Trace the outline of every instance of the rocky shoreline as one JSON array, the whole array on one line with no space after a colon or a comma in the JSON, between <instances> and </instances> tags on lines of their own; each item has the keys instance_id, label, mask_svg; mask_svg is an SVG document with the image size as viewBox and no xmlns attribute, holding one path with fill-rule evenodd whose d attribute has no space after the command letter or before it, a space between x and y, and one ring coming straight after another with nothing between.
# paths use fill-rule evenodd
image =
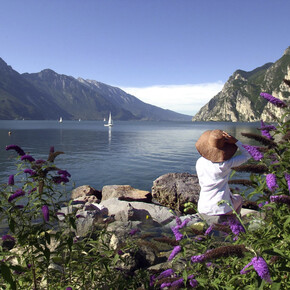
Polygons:
<instances>
[{"instance_id":1,"label":"rocky shoreline","mask_svg":"<svg viewBox=\"0 0 290 290\"><path fill-rule=\"evenodd\" d=\"M71 204L67 207L63 207L60 211L59 220L64 219L64 215L72 213L77 217L75 235L79 240L101 226L105 227L108 233L108 242L111 249L117 250L127 238L134 236L139 243L139 248L138 253L128 257L130 261L126 265L122 265L122 268L131 272L144 267L153 270L160 270L168 268L168 257L172 248L164 246L164 244L157 246L151 244L162 238L174 240L174 235L171 228L176 226L176 215L182 220L189 219L187 226L189 234L200 232L202 234L204 229L209 225L220 222L219 217L200 216L199 214L192 212L185 214L183 211L185 203L190 202L196 204L197 202L200 189L197 176L193 174L185 173L168 173L157 178L153 183L152 192L145 191L133 188L129 185L108 185L103 187L102 191L97 190L88 185L81 186L73 190L71 196ZM250 214L257 214L256 210L242 209L242 217Z\"/></svg>"}]
</instances>

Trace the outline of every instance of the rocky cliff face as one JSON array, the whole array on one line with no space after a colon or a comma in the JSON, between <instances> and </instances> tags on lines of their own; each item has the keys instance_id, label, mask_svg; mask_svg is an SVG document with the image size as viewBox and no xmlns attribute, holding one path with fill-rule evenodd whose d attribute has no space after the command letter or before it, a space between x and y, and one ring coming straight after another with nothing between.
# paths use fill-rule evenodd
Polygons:
<instances>
[{"instance_id":1,"label":"rocky cliff face","mask_svg":"<svg viewBox=\"0 0 290 290\"><path fill-rule=\"evenodd\" d=\"M249 72L238 70L231 76L224 86L223 89L204 106L200 110L192 119L194 121L225 121L236 122L241 121L254 122L262 119L265 121L273 121L268 111L279 117L283 114L283 111L269 103L259 96L260 92L266 92L271 94L274 96L287 102L290 95L290 89L283 81L283 79L290 79L290 46L285 51L283 56L279 60L274 63L268 63L261 67Z\"/></svg>"}]
</instances>

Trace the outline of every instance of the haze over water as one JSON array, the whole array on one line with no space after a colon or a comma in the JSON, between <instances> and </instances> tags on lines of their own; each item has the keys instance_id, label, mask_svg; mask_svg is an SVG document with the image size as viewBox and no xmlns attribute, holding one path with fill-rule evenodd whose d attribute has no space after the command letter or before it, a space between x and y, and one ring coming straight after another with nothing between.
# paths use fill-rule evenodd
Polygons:
<instances>
[{"instance_id":1,"label":"haze over water","mask_svg":"<svg viewBox=\"0 0 290 290\"><path fill-rule=\"evenodd\" d=\"M174 172L184 172L195 173L195 163L199 155L194 145L201 134L206 130L219 128L225 130L239 139L244 143L251 144L250 140L241 136L241 132L255 132L259 124L255 123L200 122L156 122L116 121L112 128L104 127L104 122L84 121L65 121L61 123L54 121L2 121L0 123L0 183L7 183L9 174L16 174L15 159L16 151L5 151L6 145L14 144L20 146L25 152L30 154L36 159L47 159L50 147L54 145L55 151L62 151L66 154L59 155L54 162L59 168L68 170L72 175L71 180L78 186L87 184L100 191L104 185L123 184L128 184L136 188L150 191L154 180L165 173ZM13 131L11 135L7 135L9 131Z\"/></svg>"}]
</instances>

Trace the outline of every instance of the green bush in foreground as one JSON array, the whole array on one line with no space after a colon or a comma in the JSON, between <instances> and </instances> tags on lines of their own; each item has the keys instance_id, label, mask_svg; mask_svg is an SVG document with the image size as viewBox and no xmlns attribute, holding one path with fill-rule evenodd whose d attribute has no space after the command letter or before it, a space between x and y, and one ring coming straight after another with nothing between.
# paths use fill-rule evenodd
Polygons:
<instances>
[{"instance_id":1,"label":"green bush in foreground","mask_svg":"<svg viewBox=\"0 0 290 290\"><path fill-rule=\"evenodd\" d=\"M70 174L65 170L61 170L55 166L54 159L63 152L55 152L52 146L47 160L35 160L32 156L26 154L18 145L9 145L5 149L16 151L19 155L17 163L18 173L14 175L9 176L7 185L2 185L0 203L0 221L8 224L9 232L2 236L2 245L0 255L0 289L114 289L137 288L142 280L146 282L150 279L140 271L138 275L132 276L117 267L117 262L126 264L126 260L122 257L122 253L127 251L134 252L135 246L124 242L123 248L115 251L109 248L107 235L105 229L100 228L95 230L87 237L79 238L75 233L78 216L73 213L65 215L60 211L62 203L60 198L65 195L65 184L69 182Z\"/></svg>"}]
</instances>

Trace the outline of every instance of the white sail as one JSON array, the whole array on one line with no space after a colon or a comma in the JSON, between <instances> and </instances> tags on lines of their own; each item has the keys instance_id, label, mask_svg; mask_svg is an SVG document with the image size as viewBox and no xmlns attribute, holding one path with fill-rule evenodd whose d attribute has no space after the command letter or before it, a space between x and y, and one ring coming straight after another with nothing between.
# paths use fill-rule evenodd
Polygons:
<instances>
[{"instance_id":1,"label":"white sail","mask_svg":"<svg viewBox=\"0 0 290 290\"><path fill-rule=\"evenodd\" d=\"M109 126L109 127L113 126L113 120L112 122L111 111L109 115L108 123L103 126Z\"/></svg>"},{"instance_id":2,"label":"white sail","mask_svg":"<svg viewBox=\"0 0 290 290\"><path fill-rule=\"evenodd\" d=\"M64 121L63 120L61 116L59 120L60 123Z\"/></svg>"}]
</instances>

